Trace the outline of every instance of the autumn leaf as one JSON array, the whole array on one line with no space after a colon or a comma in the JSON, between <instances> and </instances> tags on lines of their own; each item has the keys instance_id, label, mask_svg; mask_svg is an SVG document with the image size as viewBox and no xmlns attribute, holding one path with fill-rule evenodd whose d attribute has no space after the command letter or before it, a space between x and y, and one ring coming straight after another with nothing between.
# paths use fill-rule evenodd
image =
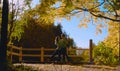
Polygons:
<instances>
[{"instance_id":1,"label":"autumn leaf","mask_svg":"<svg viewBox=\"0 0 120 71\"><path fill-rule=\"evenodd\" d=\"M88 28L88 25L86 24L79 24L78 27L81 28L81 27Z\"/></svg>"}]
</instances>

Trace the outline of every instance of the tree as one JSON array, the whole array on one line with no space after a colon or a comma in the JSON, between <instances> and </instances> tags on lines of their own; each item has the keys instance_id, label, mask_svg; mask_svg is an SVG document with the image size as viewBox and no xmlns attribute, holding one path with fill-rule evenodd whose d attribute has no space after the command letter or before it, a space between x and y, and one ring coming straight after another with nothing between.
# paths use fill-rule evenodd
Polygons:
<instances>
[{"instance_id":1,"label":"tree","mask_svg":"<svg viewBox=\"0 0 120 71\"><path fill-rule=\"evenodd\" d=\"M55 26L53 25L54 21L54 19L53 19L48 20L50 19L48 17L45 18L48 18L48 19L44 20L44 18L43 18L45 14L43 15L44 14L39 13L39 11L37 10L41 9L37 6L34 8L28 9L23 12L25 13L22 13L19 19L15 22L14 29L10 36L10 44L14 44L25 47L40 47L44 45L44 47L53 47L54 41L55 36L60 35L62 33L61 26L62 25ZM34 43L33 38L36 39L37 37L36 43ZM30 44L29 46L25 43L30 42L31 45ZM25 2L26 4L30 1L26 2L28 1ZM32 46L33 44L36 46ZM44 11L45 12L48 10ZM52 35L49 35L50 34ZM45 38L47 39L44 39ZM50 46L51 45L53 46Z\"/></svg>"},{"instance_id":2,"label":"tree","mask_svg":"<svg viewBox=\"0 0 120 71\"><path fill-rule=\"evenodd\" d=\"M30 9L30 3L31 3L31 0L12 0L9 2L9 9L11 10L9 11L9 20L8 20L8 44L11 44L12 43L11 41L12 41L13 38L13 34L14 34L14 36L16 36L16 38L19 38L18 40L20 39L21 36L21 34L23 32L22 29L19 29L18 27L19 27L19 25L21 25L21 22L19 21L19 18L25 11ZM15 32L14 31L17 30L16 34L18 34L18 35L15 35ZM23 5L21 6L21 4ZM16 28L18 28L16 29ZM22 3L21 3L22 2ZM28 8L27 7L28 7Z\"/></svg>"},{"instance_id":3,"label":"tree","mask_svg":"<svg viewBox=\"0 0 120 71\"><path fill-rule=\"evenodd\" d=\"M8 0L3 0L3 4L2 13L2 19L1 32L1 36L0 49L0 64L1 62L0 67L0 71L7 71L7 65L6 61L7 63L6 57L7 59L7 52L6 54L7 48L7 35L8 21Z\"/></svg>"},{"instance_id":4,"label":"tree","mask_svg":"<svg viewBox=\"0 0 120 71\"><path fill-rule=\"evenodd\" d=\"M18 14L20 13L19 0L17 0L17 3L14 3L14 0L10 0L12 1L9 3L9 9L10 9L9 13L8 26L8 36L7 34L8 38L8 44L10 41L10 37L12 33L15 28L16 20L17 22Z\"/></svg>"},{"instance_id":5,"label":"tree","mask_svg":"<svg viewBox=\"0 0 120 71\"><path fill-rule=\"evenodd\" d=\"M45 7L45 8L47 7L48 9L51 8L55 11L57 11L54 13L61 16L65 16L65 15L69 17L70 16L78 14L83 12L87 12L90 13L86 15L92 14L90 15L100 18L102 18L118 22L120 22L120 20L118 19L120 16L119 12L120 10L119 5L120 7L120 1L118 0L100 0L102 1L96 0L91 0L93 1L89 0L83 0L85 1L77 0L62 0L56 1L58 0L47 1L47 2L43 0L41 2L41 6ZM57 3L59 2L60 6L58 7L52 6Z\"/></svg>"},{"instance_id":6,"label":"tree","mask_svg":"<svg viewBox=\"0 0 120 71\"><path fill-rule=\"evenodd\" d=\"M92 22L92 24L96 25L96 27L97 31L101 33L102 32L101 30L101 26L102 28L106 26L106 25L102 23L103 22L105 23L109 21L107 20L110 20L116 22L120 22L120 13L119 15L120 11L120 7L119 9L120 3L120 1L118 0L83 0L85 1L81 0L61 0L57 1L57 0L48 1L46 2L45 0L41 0L41 2L40 7L41 7L45 10L47 9L48 10L47 13L49 13L49 14L54 16L56 18L63 18L63 17L69 20L70 20L71 16L76 16L84 18L80 21L80 25L78 26L87 26L88 22ZM96 24L96 23L100 23L101 24ZM39 12L43 13L42 11ZM102 22L100 22L101 20Z\"/></svg>"},{"instance_id":7,"label":"tree","mask_svg":"<svg viewBox=\"0 0 120 71\"><path fill-rule=\"evenodd\" d=\"M110 47L113 48L113 53L115 56L115 57L119 58L119 37L120 39L119 35L120 31L119 33L119 23L111 21L107 24L109 24L108 27L108 35L106 39L104 41L105 45Z\"/></svg>"}]
</instances>

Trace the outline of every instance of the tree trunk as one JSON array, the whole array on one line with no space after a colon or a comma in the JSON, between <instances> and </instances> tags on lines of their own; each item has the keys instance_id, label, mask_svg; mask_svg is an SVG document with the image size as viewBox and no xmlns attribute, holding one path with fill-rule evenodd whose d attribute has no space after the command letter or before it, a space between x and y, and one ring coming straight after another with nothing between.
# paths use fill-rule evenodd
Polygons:
<instances>
[{"instance_id":1,"label":"tree trunk","mask_svg":"<svg viewBox=\"0 0 120 71\"><path fill-rule=\"evenodd\" d=\"M7 71L7 36L8 22L8 0L3 0L2 14L2 19L1 32L1 36L0 49L0 71Z\"/></svg>"}]
</instances>

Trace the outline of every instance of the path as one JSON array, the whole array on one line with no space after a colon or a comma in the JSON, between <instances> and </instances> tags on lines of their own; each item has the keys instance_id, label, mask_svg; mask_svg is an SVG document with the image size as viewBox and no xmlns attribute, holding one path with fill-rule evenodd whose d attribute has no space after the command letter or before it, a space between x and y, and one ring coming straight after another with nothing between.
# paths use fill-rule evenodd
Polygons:
<instances>
[{"instance_id":1,"label":"path","mask_svg":"<svg viewBox=\"0 0 120 71\"><path fill-rule=\"evenodd\" d=\"M37 71L120 71L120 66L118 67L113 67L105 66L91 65L64 65L50 64L27 64L23 63L22 65L30 67L36 70ZM16 66L20 65L22 64L13 64Z\"/></svg>"}]
</instances>

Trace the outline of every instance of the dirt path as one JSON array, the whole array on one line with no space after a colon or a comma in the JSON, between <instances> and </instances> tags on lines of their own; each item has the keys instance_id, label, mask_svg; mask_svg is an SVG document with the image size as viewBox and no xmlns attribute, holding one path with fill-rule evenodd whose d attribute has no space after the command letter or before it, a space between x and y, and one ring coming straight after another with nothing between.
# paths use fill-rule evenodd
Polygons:
<instances>
[{"instance_id":1,"label":"dirt path","mask_svg":"<svg viewBox=\"0 0 120 71\"><path fill-rule=\"evenodd\" d=\"M120 66L114 67L105 66L91 65L64 65L50 64L23 64L22 65L30 67L34 69L36 70L34 71L120 71ZM21 65L21 64L13 64L16 66Z\"/></svg>"}]
</instances>

